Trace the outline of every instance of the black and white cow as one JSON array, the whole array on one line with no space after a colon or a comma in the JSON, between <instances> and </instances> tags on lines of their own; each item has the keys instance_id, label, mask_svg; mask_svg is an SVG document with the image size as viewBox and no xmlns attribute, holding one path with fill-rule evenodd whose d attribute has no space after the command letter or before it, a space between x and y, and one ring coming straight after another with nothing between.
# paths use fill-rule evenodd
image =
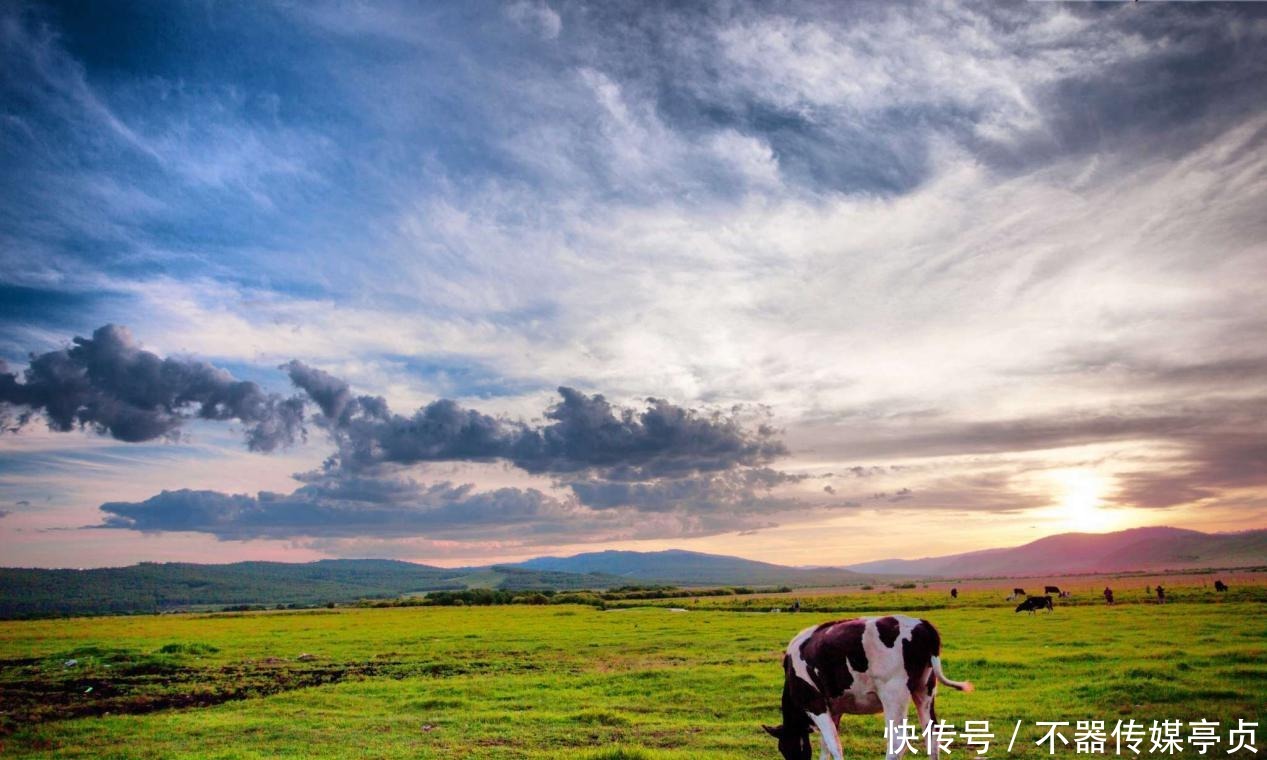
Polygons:
<instances>
[{"instance_id":1,"label":"black and white cow","mask_svg":"<svg viewBox=\"0 0 1267 760\"><path fill-rule=\"evenodd\" d=\"M941 645L939 633L930 622L903 616L832 621L804 630L790 641L783 660L785 675L782 703L783 724L764 729L779 740L779 749L785 760L811 760L810 732L818 731L821 745L821 758L844 759L839 734L839 722L842 714L873 714L883 712L887 726L896 726L906 718L912 699L915 703L921 731L937 720L934 705L938 682L962 691L973 691L972 683L951 681L943 673L939 657ZM906 750L905 742L889 740L888 760L900 758ZM937 745L933 742L931 757L937 758ZM896 743L900 751L892 752Z\"/></svg>"},{"instance_id":2,"label":"black and white cow","mask_svg":"<svg viewBox=\"0 0 1267 760\"><path fill-rule=\"evenodd\" d=\"M1041 609L1046 609L1050 611L1054 611L1054 607L1051 596L1048 595L1044 596L1030 596L1016 607L1015 612L1030 611L1032 614Z\"/></svg>"}]
</instances>

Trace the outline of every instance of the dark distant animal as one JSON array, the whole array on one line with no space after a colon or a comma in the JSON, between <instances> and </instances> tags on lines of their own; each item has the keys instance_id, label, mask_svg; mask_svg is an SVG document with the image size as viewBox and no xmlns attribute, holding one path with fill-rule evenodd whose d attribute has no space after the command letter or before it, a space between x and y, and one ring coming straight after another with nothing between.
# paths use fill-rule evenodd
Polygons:
<instances>
[{"instance_id":1,"label":"dark distant animal","mask_svg":"<svg viewBox=\"0 0 1267 760\"><path fill-rule=\"evenodd\" d=\"M1059 592L1059 598L1066 599L1071 598L1071 591L1064 590Z\"/></svg>"},{"instance_id":2,"label":"dark distant animal","mask_svg":"<svg viewBox=\"0 0 1267 760\"><path fill-rule=\"evenodd\" d=\"M1157 601L1160 605L1165 603L1165 592L1164 588L1159 584L1156 588L1156 593Z\"/></svg>"},{"instance_id":3,"label":"dark distant animal","mask_svg":"<svg viewBox=\"0 0 1267 760\"><path fill-rule=\"evenodd\" d=\"M1015 612L1030 611L1032 614L1041 609L1046 609L1050 611L1054 611L1054 607L1051 596L1030 596L1016 607Z\"/></svg>"},{"instance_id":4,"label":"dark distant animal","mask_svg":"<svg viewBox=\"0 0 1267 760\"><path fill-rule=\"evenodd\" d=\"M873 714L883 712L887 725L899 724L906 716L913 699L922 730L937 722L934 704L938 683L966 692L974 690L970 682L956 682L945 677L939 658L941 643L939 632L929 621L900 616L833 621L803 630L789 642L783 660L785 679L781 703L783 723L777 727L763 726L778 742L779 750L785 760L812 760L811 731L818 731L823 759L844 760L839 734L839 721L843 714ZM900 757L901 753L888 752L890 760ZM930 755L937 758L936 741Z\"/></svg>"},{"instance_id":5,"label":"dark distant animal","mask_svg":"<svg viewBox=\"0 0 1267 760\"><path fill-rule=\"evenodd\" d=\"M794 600L792 607L792 612L800 612L800 604L799 599Z\"/></svg>"},{"instance_id":6,"label":"dark distant animal","mask_svg":"<svg viewBox=\"0 0 1267 760\"><path fill-rule=\"evenodd\" d=\"M1045 594L1055 594L1060 595L1061 591L1059 587L1050 585L1046 585L1044 591Z\"/></svg>"},{"instance_id":7,"label":"dark distant animal","mask_svg":"<svg viewBox=\"0 0 1267 760\"><path fill-rule=\"evenodd\" d=\"M952 597L953 598L957 599L958 595L958 591L957 588L952 588L950 592L950 593Z\"/></svg>"},{"instance_id":8,"label":"dark distant animal","mask_svg":"<svg viewBox=\"0 0 1267 760\"><path fill-rule=\"evenodd\" d=\"M1106 587L1103 592L1104 597L1108 605L1114 605L1114 597L1111 588Z\"/></svg>"},{"instance_id":9,"label":"dark distant animal","mask_svg":"<svg viewBox=\"0 0 1267 760\"><path fill-rule=\"evenodd\" d=\"M1214 585L1216 592L1225 592L1228 590L1228 586L1220 580L1216 580Z\"/></svg>"}]
</instances>

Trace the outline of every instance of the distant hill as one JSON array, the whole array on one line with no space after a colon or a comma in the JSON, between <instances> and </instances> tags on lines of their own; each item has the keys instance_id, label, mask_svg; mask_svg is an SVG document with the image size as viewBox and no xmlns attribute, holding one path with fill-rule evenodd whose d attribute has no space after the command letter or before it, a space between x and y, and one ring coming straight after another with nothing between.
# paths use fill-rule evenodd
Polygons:
<instances>
[{"instance_id":1,"label":"distant hill","mask_svg":"<svg viewBox=\"0 0 1267 760\"><path fill-rule=\"evenodd\" d=\"M653 582L683 585L814 586L842 585L866 581L867 577L842 568L798 568L726 556L679 550L654 552L610 551L580 554L568 557L545 557L532 559L513 566L531 570L547 570L574 573L601 573L620 577L627 582Z\"/></svg>"},{"instance_id":2,"label":"distant hill","mask_svg":"<svg viewBox=\"0 0 1267 760\"><path fill-rule=\"evenodd\" d=\"M1267 565L1267 529L1226 535L1156 526L1105 534L1070 533L1047 537L1023 546L912 560L890 558L846 567L793 567L726 556L678 550L654 552L607 551L564 557L543 557L512 565L458 568L442 568L394 560L326 560L309 563L244 562L230 564L144 563L128 567L79 570L0 568L0 618L117 613L149 613L180 609L251 605L346 603L363 599L391 598L434 591L488 588L514 591L600 589L635 584L669 584L685 586L837 586L864 583L879 575L910 577L1018 577L1103 572Z\"/></svg>"},{"instance_id":3,"label":"distant hill","mask_svg":"<svg viewBox=\"0 0 1267 760\"><path fill-rule=\"evenodd\" d=\"M485 587L511 590L605 588L626 582L611 576L535 571L503 566L449 569L393 560L324 560L310 563L245 562L220 565L177 563L143 563L129 567L80 570L0 568L0 618L119 613L151 613L177 609L236 605L319 604L373 598L393 598L412 593Z\"/></svg>"},{"instance_id":4,"label":"distant hill","mask_svg":"<svg viewBox=\"0 0 1267 760\"><path fill-rule=\"evenodd\" d=\"M911 560L891 559L849 565L848 569L863 572L915 576L967 577L1022 576L1239 566L1267 565L1267 530L1222 534L1211 534L1169 527L1148 527L1103 534L1069 533L1046 537L1018 547Z\"/></svg>"}]
</instances>

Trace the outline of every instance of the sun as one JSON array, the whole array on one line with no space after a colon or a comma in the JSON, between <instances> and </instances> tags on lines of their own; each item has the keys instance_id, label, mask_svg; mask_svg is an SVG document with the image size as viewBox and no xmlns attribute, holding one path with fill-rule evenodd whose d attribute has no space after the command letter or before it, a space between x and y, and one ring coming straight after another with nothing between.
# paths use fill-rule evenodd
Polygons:
<instances>
[{"instance_id":1,"label":"sun","mask_svg":"<svg viewBox=\"0 0 1267 760\"><path fill-rule=\"evenodd\" d=\"M1105 530L1113 521L1106 510L1102 508L1102 495L1105 489L1105 482L1102 476L1093 470L1081 468L1057 471L1054 475L1059 491L1059 515L1067 525L1077 530L1090 531Z\"/></svg>"}]
</instances>

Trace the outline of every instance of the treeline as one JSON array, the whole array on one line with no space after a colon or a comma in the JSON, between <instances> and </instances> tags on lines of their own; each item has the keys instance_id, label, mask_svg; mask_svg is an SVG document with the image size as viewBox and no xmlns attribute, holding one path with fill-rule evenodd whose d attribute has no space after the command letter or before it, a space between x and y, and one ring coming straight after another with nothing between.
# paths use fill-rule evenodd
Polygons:
<instances>
[{"instance_id":1,"label":"treeline","mask_svg":"<svg viewBox=\"0 0 1267 760\"><path fill-rule=\"evenodd\" d=\"M624 586L603 591L586 590L578 591L486 589L470 589L458 591L432 591L423 596L414 596L388 600L361 600L360 606L377 608L427 606L483 606L517 604L541 605L550 604L577 604L603 607L613 602L703 597L716 597L750 595L759 591L746 587L736 587L697 589L686 589L670 586ZM781 587L770 591L788 592L791 588Z\"/></svg>"},{"instance_id":2,"label":"treeline","mask_svg":"<svg viewBox=\"0 0 1267 760\"><path fill-rule=\"evenodd\" d=\"M0 618L20 618L112 614L148 614L199 607L275 604L317 605L330 601L351 602L368 596L393 596L419 589L463 588L463 584L448 577L452 572L423 566L373 561L335 561L301 564L247 562L224 565L200 565L184 563L142 563L131 567L70 570L0 568Z\"/></svg>"},{"instance_id":3,"label":"treeline","mask_svg":"<svg viewBox=\"0 0 1267 760\"><path fill-rule=\"evenodd\" d=\"M245 562L222 565L205 565L185 563L143 563L128 567L79 570L0 568L0 619L120 614L150 614L183 610L228 608L243 611L274 609L279 605L302 607L324 606L329 603L354 604L363 599L389 599L431 591L460 591L470 587L472 580L494 578L500 590L515 592L531 589L567 590L604 587L620 580L612 576L535 571L512 568L441 568L388 560L326 560L310 563Z\"/></svg>"},{"instance_id":4,"label":"treeline","mask_svg":"<svg viewBox=\"0 0 1267 760\"><path fill-rule=\"evenodd\" d=\"M669 585L625 585L629 579L611 575L528 569L496 565L483 568L440 568L388 560L326 560L310 563L245 562L222 565L179 563L143 563L128 567L79 570L0 568L0 619L122 614L150 614L196 610L249 611L297 609L354 604L369 606L533 604L574 603L594 605L703 596L732 596L752 594L755 589L741 586L687 589Z\"/></svg>"}]
</instances>

